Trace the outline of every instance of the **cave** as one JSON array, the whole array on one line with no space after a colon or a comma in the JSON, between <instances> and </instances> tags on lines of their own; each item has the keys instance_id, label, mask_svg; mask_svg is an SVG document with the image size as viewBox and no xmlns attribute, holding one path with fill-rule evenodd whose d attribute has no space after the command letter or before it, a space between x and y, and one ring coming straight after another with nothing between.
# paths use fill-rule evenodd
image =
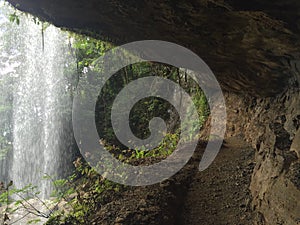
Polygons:
<instances>
[{"instance_id":1,"label":"cave","mask_svg":"<svg viewBox=\"0 0 300 225\"><path fill-rule=\"evenodd\" d=\"M300 162L300 94L299 90L300 76L300 24L300 2L296 0L279 1L256 0L242 1L235 0L149 1L91 0L87 1L71 0L60 1L56 0L7 0L15 7L20 10L31 14L58 27L106 40L118 45L134 41L147 40L163 40L181 45L191 50L203 59L215 74L225 96L227 115L226 138L238 136L247 142L255 151L255 163L249 187L253 199L252 206L257 215L256 224L282 224L291 225L300 223L300 182L299 178Z\"/></svg>"}]
</instances>

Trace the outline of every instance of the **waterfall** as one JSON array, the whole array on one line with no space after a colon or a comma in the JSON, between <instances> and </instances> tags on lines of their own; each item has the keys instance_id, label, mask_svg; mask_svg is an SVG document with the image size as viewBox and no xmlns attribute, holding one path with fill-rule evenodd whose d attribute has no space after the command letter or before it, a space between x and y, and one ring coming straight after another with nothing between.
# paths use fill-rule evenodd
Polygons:
<instances>
[{"instance_id":1,"label":"waterfall","mask_svg":"<svg viewBox=\"0 0 300 225\"><path fill-rule=\"evenodd\" d=\"M70 172L74 155L72 149L73 141L71 129L71 104L70 85L71 75L75 70L75 60L71 53L67 35L59 29L51 25L42 31L42 26L30 16L20 16L20 24L9 22L7 18L12 11L9 6L0 1L0 85L0 104L8 104L10 113L5 113L10 117L1 120L0 126L6 123L9 131L0 135L12 141L6 141L8 146L11 146L2 160L1 157L0 180L13 181L16 188L22 188L29 184L36 186L42 193L42 197L48 197L52 190L51 180L42 179L45 175L49 175L54 179L65 176ZM6 95L10 96L6 102L2 100ZM9 86L1 85L7 81Z\"/></svg>"}]
</instances>

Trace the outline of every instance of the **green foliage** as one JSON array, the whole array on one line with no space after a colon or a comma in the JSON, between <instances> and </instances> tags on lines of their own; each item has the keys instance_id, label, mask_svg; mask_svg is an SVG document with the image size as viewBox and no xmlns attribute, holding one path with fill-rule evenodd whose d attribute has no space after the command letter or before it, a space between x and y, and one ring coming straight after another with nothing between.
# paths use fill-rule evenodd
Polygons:
<instances>
[{"instance_id":1,"label":"green foliage","mask_svg":"<svg viewBox=\"0 0 300 225\"><path fill-rule=\"evenodd\" d=\"M115 193L120 191L121 186L103 178L92 168L87 165L80 157L74 163L76 170L74 174L68 178L54 181L56 187L62 191L54 193L59 203L63 198L71 208L70 212L66 215L64 211L58 211L52 214L47 223L52 225L57 224L87 224L88 219L97 208L100 205L106 201L103 197L105 192L107 197L108 193Z\"/></svg>"},{"instance_id":2,"label":"green foliage","mask_svg":"<svg viewBox=\"0 0 300 225\"><path fill-rule=\"evenodd\" d=\"M188 110L187 118L183 123L182 125L185 130L189 135L188 140L184 140L187 141L191 141L195 138L198 138L197 135L195 137L195 131L200 130L203 125L207 119L210 111L209 110L209 106L207 102L207 100L203 92L197 91L199 92L194 93L192 97L192 100L195 107L196 113L198 114L199 120L197 121L191 120L189 119L194 112L192 107L189 107Z\"/></svg>"},{"instance_id":3,"label":"green foliage","mask_svg":"<svg viewBox=\"0 0 300 225\"><path fill-rule=\"evenodd\" d=\"M71 34L70 39L71 37L74 41L74 42L72 46L76 51L76 55L77 61L78 71L81 72L86 68L90 66L101 56L107 51L113 47L113 45L107 42L102 41L89 37L83 35L79 35Z\"/></svg>"},{"instance_id":4,"label":"green foliage","mask_svg":"<svg viewBox=\"0 0 300 225\"><path fill-rule=\"evenodd\" d=\"M9 17L9 21L13 23L16 23L18 26L20 23L20 19L18 13L17 15L17 11L15 11L15 12L10 14Z\"/></svg>"},{"instance_id":5,"label":"green foliage","mask_svg":"<svg viewBox=\"0 0 300 225\"><path fill-rule=\"evenodd\" d=\"M140 138L147 138L150 134L148 127L150 120L154 117L158 116L164 119L167 123L168 130L160 144L156 148L149 150L144 147L140 149L127 149L116 139L111 124L111 116L110 114L113 102L118 93L130 82L141 77L152 76L158 76L170 79L180 85L187 92L192 96L193 102L200 117L200 121L190 121L192 120L181 121L191 132L203 124L209 114L209 110L206 98L193 79L189 78L185 72L170 66L147 62L128 66L117 72L104 86L98 98L98 102L96 106L96 120L98 132L102 135L101 140L109 151L117 158L124 162L130 162L130 160L152 158L161 158L169 156L175 150L179 140L181 131L177 121L178 117L171 115L170 110L174 111L171 105L165 101L159 98L150 97L142 100L135 105L130 114L130 126L134 134ZM87 165L82 159L78 159L74 163L76 170L73 175L65 179L56 180L46 174L45 179L50 179L54 185L55 189L52 195L55 199L56 207L61 202L66 202L70 209L67 214L62 208L60 211L54 210L48 215L40 214L42 216L50 216L48 224L85 224L101 204L105 204L108 200L106 196L112 196L120 191L124 187L109 181L99 176L95 170ZM95 68L95 61L107 51L113 47L112 44L84 36L71 35L72 45L75 49L77 60L78 78L90 75L86 72L92 69L98 70L102 68ZM8 205L12 203L11 195L21 195L25 194L29 197L37 197L39 193L35 190L36 188L29 185L20 190L10 189L5 190L0 196L0 204L4 204ZM5 130L0 130L0 159L6 155L9 150L11 141L10 128L6 126ZM88 85L88 89L79 93L84 99L89 100L92 94L98 88L90 84L96 84L101 78L96 78L97 80L89 80L88 76L85 83L80 85ZM0 115L7 116L11 115L11 107L8 103L7 99L0 99ZM15 202L16 205L23 205L29 198L23 197ZM151 84L154 91L160 88L159 82ZM12 17L12 21L16 22L16 14ZM71 92L75 89L73 83L70 88ZM95 113L86 111L86 116ZM37 220L32 220L31 223L37 222Z\"/></svg>"},{"instance_id":6,"label":"green foliage","mask_svg":"<svg viewBox=\"0 0 300 225\"><path fill-rule=\"evenodd\" d=\"M121 149L125 148L118 140L115 135L111 125L111 111L114 100L119 92L129 83L138 78L150 76L158 76L170 79L177 83L187 91L192 97L195 105L200 116L200 121L185 121L186 126L190 126L189 130L195 130L197 126L203 124L209 112L206 100L201 90L187 74L187 73L172 66L149 62L142 62L144 63L135 64L128 66L120 70L107 81L101 91L96 107L96 123L100 138L105 140L111 146L116 145ZM80 84L87 86L80 94L87 102L94 92L98 93L96 84L101 81L101 77L97 77L96 80L90 80L88 71L97 71L103 68L97 68L96 60L107 51L113 48L112 44L85 36L71 35L73 46L76 50L78 72L80 77L85 77L84 81ZM178 123L172 121L179 118L171 118L169 110L173 107L169 103L161 99L154 97L149 97L138 102L130 112L130 126L134 134L141 139L147 138L150 134L148 127L150 120L154 117L160 117L169 124L168 129L168 133L178 132ZM151 85L154 91L160 88L159 81ZM143 157L140 153L136 152L137 157ZM93 114L95 112L86 112L85 115Z\"/></svg>"},{"instance_id":7,"label":"green foliage","mask_svg":"<svg viewBox=\"0 0 300 225\"><path fill-rule=\"evenodd\" d=\"M97 129L101 139L105 140L108 146L118 146L113 150L120 153L115 154L117 158L121 159L125 157L121 153L121 149L126 148L117 139L111 124L111 111L114 100L120 91L130 82L142 77L153 76L160 76L171 80L180 85L192 98L198 113L200 117L200 121L182 121L184 125L192 132L202 126L209 113L206 99L201 90L192 78L188 76L186 71L167 65L150 62L141 63L130 65L120 70L107 81L101 91L96 106L96 121ZM159 117L166 121L169 134L180 133L178 117L172 117L170 111L176 110L166 101L156 97L150 97L141 100L134 106L130 113L129 121L132 132L138 137L142 139L148 138L150 134L149 127L149 121L154 117ZM84 36L74 36L73 46L76 50L78 70L80 77L84 78L81 84L88 86L80 94L87 102L94 92L98 93L97 87L97 83L101 82L101 77L97 77L95 81L89 77L88 71L97 71L103 68L97 68L97 59L114 46L109 43ZM137 158L142 158L146 156L140 149L133 149ZM154 94L160 87L160 82L155 82L151 85ZM95 112L86 112L85 115L93 114ZM170 91L170 96L172 89L165 91Z\"/></svg>"},{"instance_id":8,"label":"green foliage","mask_svg":"<svg viewBox=\"0 0 300 225\"><path fill-rule=\"evenodd\" d=\"M10 220L11 215L17 212L19 210L24 208L27 214L32 214L38 217L27 221L27 224L34 224L41 221L40 217L48 218L51 213L51 211L48 207L45 202L41 200L38 196L41 193L38 191L36 186L28 185L21 189L17 189L13 187L13 183L11 180L6 186L1 181L0 186L0 205L6 208L2 213L1 217L2 217L3 224L14 224L25 218L23 217L14 221ZM49 209L50 213L48 212L43 212L39 209L34 206L29 200L34 198L41 202L45 206Z\"/></svg>"},{"instance_id":9,"label":"green foliage","mask_svg":"<svg viewBox=\"0 0 300 225\"><path fill-rule=\"evenodd\" d=\"M181 135L177 132L178 133L170 133L166 134L166 135L159 146L158 145L157 150L158 154L160 154L164 156L168 156L169 155L176 149L180 136Z\"/></svg>"},{"instance_id":10,"label":"green foliage","mask_svg":"<svg viewBox=\"0 0 300 225\"><path fill-rule=\"evenodd\" d=\"M6 206L6 209L2 216L4 221L8 221L11 215L21 208L25 209L29 213L33 214L37 217L26 222L29 224L39 223L42 217L48 218L47 224L87 224L88 219L97 208L103 203L107 201L103 196L110 196L110 193L117 193L121 190L121 186L103 178L92 168L89 166L79 158L74 163L76 169L74 174L65 179L60 179L56 180L47 174L43 178L52 181L55 188L54 192L52 194L52 199L51 208L49 208L45 202L39 198L40 191L37 191L37 186L28 185L21 189L14 188L12 182L5 187L1 182L0 193L0 205ZM30 203L30 199L35 198L42 203L48 210L48 212L43 212ZM63 208L59 208L58 205L63 202L66 204ZM68 214L64 213L67 208Z\"/></svg>"},{"instance_id":11,"label":"green foliage","mask_svg":"<svg viewBox=\"0 0 300 225\"><path fill-rule=\"evenodd\" d=\"M135 149L131 157L131 159L137 159L161 157L166 157L173 153L174 149L175 150L179 140L180 135L178 134L180 133L167 133L163 139L160 143L156 148L150 150L143 147L140 149Z\"/></svg>"},{"instance_id":12,"label":"green foliage","mask_svg":"<svg viewBox=\"0 0 300 225\"><path fill-rule=\"evenodd\" d=\"M29 224L35 224L40 222L42 220L40 219L34 219L30 220L26 223Z\"/></svg>"}]
</instances>

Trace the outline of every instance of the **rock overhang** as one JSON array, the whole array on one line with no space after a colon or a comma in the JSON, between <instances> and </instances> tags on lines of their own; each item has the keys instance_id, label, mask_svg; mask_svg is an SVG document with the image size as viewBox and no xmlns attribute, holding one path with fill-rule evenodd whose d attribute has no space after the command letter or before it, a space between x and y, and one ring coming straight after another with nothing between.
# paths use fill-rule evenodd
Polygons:
<instances>
[{"instance_id":1,"label":"rock overhang","mask_svg":"<svg viewBox=\"0 0 300 225\"><path fill-rule=\"evenodd\" d=\"M290 79L297 75L292 71L290 61L298 59L300 28L298 24L300 16L300 3L296 0L281 1L255 0L248 1L228 0L198 0L188 1L178 0L174 1L164 0L145 1L121 0L90 0L86 1L78 0L8 0L12 5L21 10L32 14L59 27L75 30L102 38L107 38L117 45L132 41L154 39L174 42L190 49L200 56L210 67L215 74L224 91L246 94L263 97L276 95L288 88Z\"/></svg>"}]
</instances>

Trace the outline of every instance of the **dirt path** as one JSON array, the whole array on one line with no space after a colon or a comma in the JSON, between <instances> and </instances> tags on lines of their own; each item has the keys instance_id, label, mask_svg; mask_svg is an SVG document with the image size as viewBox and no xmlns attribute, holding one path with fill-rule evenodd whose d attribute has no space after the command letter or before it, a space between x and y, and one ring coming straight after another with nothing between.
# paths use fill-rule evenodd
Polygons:
<instances>
[{"instance_id":1,"label":"dirt path","mask_svg":"<svg viewBox=\"0 0 300 225\"><path fill-rule=\"evenodd\" d=\"M252 149L236 139L226 140L226 146L221 150L213 164L206 170L202 172L197 171L199 161L199 157L205 145L204 143L199 143L197 150L192 158L186 166L175 175L161 183L148 186L134 187L125 186L121 187L119 191L109 190L102 192L99 196L97 204L93 211L86 220L85 225L195 225L253 225L253 216L250 209L251 197L248 189L252 172L254 151ZM147 159L141 159L146 163L152 164L151 158ZM74 224L79 224L72 222L66 222L65 225ZM65 221L73 221L69 219Z\"/></svg>"},{"instance_id":2,"label":"dirt path","mask_svg":"<svg viewBox=\"0 0 300 225\"><path fill-rule=\"evenodd\" d=\"M242 141L234 138L226 141L225 147L223 147L213 164L205 171L197 173L194 178L187 194L186 198L178 224L183 225L248 225L253 224L253 216L250 209L251 197L248 189L251 177L251 173L254 165L253 162L254 151Z\"/></svg>"}]
</instances>

